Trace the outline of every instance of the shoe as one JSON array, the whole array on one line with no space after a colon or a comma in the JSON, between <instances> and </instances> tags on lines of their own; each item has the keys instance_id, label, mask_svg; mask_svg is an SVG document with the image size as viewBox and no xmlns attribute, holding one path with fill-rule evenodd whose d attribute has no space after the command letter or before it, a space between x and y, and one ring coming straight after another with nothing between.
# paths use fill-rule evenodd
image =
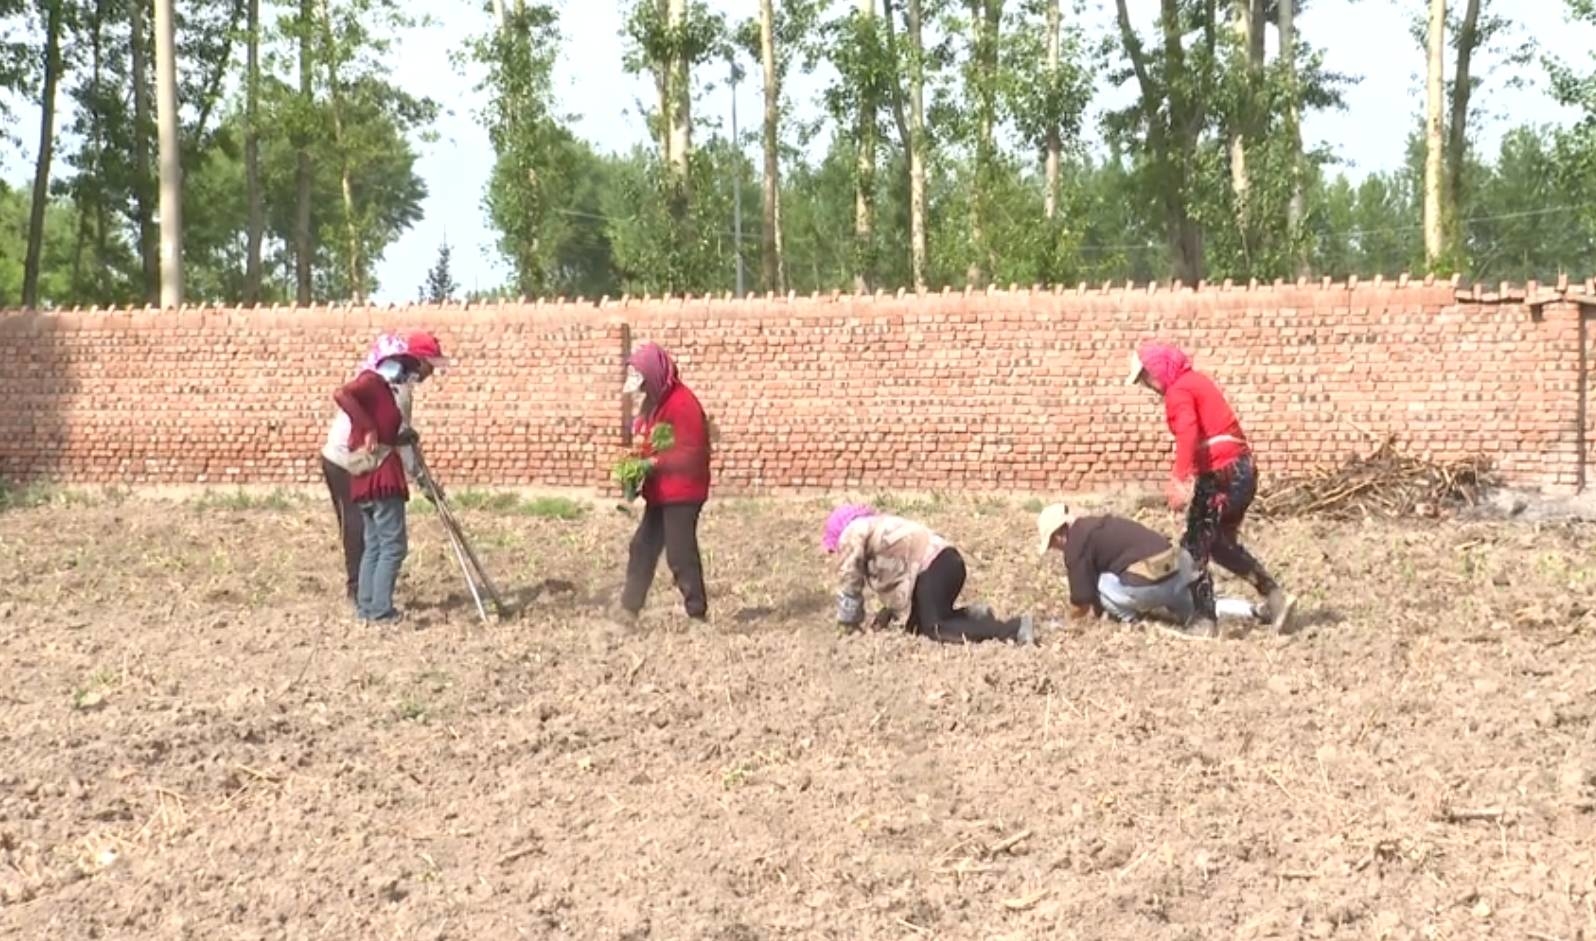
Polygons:
<instances>
[{"instance_id":1,"label":"shoe","mask_svg":"<svg viewBox=\"0 0 1596 941\"><path fill-rule=\"evenodd\" d=\"M1288 594L1282 589L1276 588L1269 593L1265 602L1260 609L1261 619L1267 620L1273 630L1277 633L1282 633L1287 628L1296 603L1295 597Z\"/></svg>"},{"instance_id":2,"label":"shoe","mask_svg":"<svg viewBox=\"0 0 1596 941\"><path fill-rule=\"evenodd\" d=\"M404 621L406 616L404 612L396 608L394 608L385 614L380 616L366 619L367 623L381 627L398 625Z\"/></svg>"},{"instance_id":3,"label":"shoe","mask_svg":"<svg viewBox=\"0 0 1596 941\"><path fill-rule=\"evenodd\" d=\"M1020 646L1035 646L1036 638L1034 622L1032 615L1026 614L1021 617L1019 629L1016 638L1016 644Z\"/></svg>"},{"instance_id":4,"label":"shoe","mask_svg":"<svg viewBox=\"0 0 1596 941\"><path fill-rule=\"evenodd\" d=\"M605 612L605 618L614 625L628 629L636 627L640 619L640 612L632 611L618 604L614 604L608 607Z\"/></svg>"}]
</instances>

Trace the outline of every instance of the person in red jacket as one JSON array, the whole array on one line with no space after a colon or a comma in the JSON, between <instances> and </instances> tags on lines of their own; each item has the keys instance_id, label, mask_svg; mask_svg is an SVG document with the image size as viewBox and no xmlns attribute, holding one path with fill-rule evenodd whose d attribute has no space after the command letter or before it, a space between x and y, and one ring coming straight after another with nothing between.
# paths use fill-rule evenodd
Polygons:
<instances>
[{"instance_id":1,"label":"person in red jacket","mask_svg":"<svg viewBox=\"0 0 1596 941\"><path fill-rule=\"evenodd\" d=\"M1210 560L1249 582L1265 599L1261 613L1278 632L1284 628L1295 603L1239 540L1239 528L1256 493L1257 475L1250 445L1236 416L1212 379L1193 368L1190 357L1175 346L1148 342L1133 354L1128 384L1141 384L1163 396L1168 427L1176 439L1174 463L1166 492L1171 507L1188 513L1183 545L1195 561L1199 574L1190 586L1196 611L1188 630L1204 637L1217 635L1216 604Z\"/></svg>"},{"instance_id":2,"label":"person in red jacket","mask_svg":"<svg viewBox=\"0 0 1596 941\"><path fill-rule=\"evenodd\" d=\"M647 457L648 469L641 492L646 509L630 545L626 579L620 606L634 619L643 607L663 550L688 616L699 621L707 617L707 600L697 536L698 521L709 492L711 451L705 414L694 392L682 383L675 363L666 351L653 342L639 346L628 360L627 392L642 392L643 402L633 428L634 437L649 442L657 425L670 424L674 440L671 446Z\"/></svg>"},{"instance_id":3,"label":"person in red jacket","mask_svg":"<svg viewBox=\"0 0 1596 941\"><path fill-rule=\"evenodd\" d=\"M334 393L333 398L350 423L349 449L367 460L355 465L363 470L350 476L349 499L359 508L363 518L363 546L355 609L360 619L381 623L399 622L401 615L393 603L394 588L407 550L406 509L409 493L401 447L414 442L414 435L402 435L405 417L393 388L425 377L445 363L439 344L431 334L419 331L405 335L402 352L396 350L363 368L359 375Z\"/></svg>"}]
</instances>

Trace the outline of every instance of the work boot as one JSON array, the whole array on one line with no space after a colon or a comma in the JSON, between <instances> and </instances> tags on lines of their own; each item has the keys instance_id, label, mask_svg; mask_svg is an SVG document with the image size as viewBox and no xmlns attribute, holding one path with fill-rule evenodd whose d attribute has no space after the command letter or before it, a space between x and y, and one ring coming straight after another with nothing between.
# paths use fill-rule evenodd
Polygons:
<instances>
[{"instance_id":1,"label":"work boot","mask_svg":"<svg viewBox=\"0 0 1596 941\"><path fill-rule=\"evenodd\" d=\"M1268 622L1275 633L1282 633L1287 628L1297 600L1276 585L1267 595L1259 611L1260 619Z\"/></svg>"}]
</instances>

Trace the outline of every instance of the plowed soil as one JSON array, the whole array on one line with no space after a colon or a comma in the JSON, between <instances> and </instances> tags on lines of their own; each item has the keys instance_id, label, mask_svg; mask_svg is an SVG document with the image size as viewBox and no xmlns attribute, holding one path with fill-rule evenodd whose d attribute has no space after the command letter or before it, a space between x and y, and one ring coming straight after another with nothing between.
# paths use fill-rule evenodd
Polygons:
<instances>
[{"instance_id":1,"label":"plowed soil","mask_svg":"<svg viewBox=\"0 0 1596 941\"><path fill-rule=\"evenodd\" d=\"M942 646L893 632L840 638L832 626L831 567L815 548L822 502L712 503L703 526L713 616L709 625L686 622L663 567L642 624L621 629L603 617L620 579L633 518L605 504L572 521L488 509L461 513L489 569L522 610L501 624L478 625L434 519L417 509L401 596L414 617L387 632L356 624L341 602L341 561L326 505L297 499L277 508L125 500L0 512L0 934L22 938L960 938L1596 938L1596 539L1573 523L1256 523L1248 540L1303 598L1300 631L1203 643L1097 622L1044 631L1039 648ZM930 502L900 508L935 525L966 551L973 575L966 595L1050 618L1065 607L1060 569L1035 557L1030 513L1002 502Z\"/></svg>"}]
</instances>

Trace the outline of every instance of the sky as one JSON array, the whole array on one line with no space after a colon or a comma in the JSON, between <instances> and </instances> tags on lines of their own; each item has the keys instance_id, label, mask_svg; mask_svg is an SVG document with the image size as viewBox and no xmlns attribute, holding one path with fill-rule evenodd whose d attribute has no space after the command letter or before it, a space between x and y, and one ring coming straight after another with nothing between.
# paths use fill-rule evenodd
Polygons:
<instances>
[{"instance_id":1,"label":"sky","mask_svg":"<svg viewBox=\"0 0 1596 941\"><path fill-rule=\"evenodd\" d=\"M390 247L376 270L380 285L373 299L382 303L411 301L445 240L451 246L454 277L464 290L492 289L507 281L507 268L497 254L481 201L494 157L478 114L477 75L452 65L448 54L488 24L478 4L447 0L407 0L413 16L430 16L433 25L401 37L395 60L405 65L396 80L414 93L430 95L445 108L434 142L418 144L418 172L429 187L422 221ZM1422 112L1424 55L1410 34L1410 22L1425 9L1421 0L1310 0L1296 22L1301 39L1324 51L1326 69L1363 78L1344 92L1346 110L1308 114L1303 125L1306 144L1327 144L1352 178L1400 165L1406 138ZM621 65L626 43L620 34L629 0L555 0L565 41L554 78L559 108L570 115L574 132L605 151L623 152L645 141L646 125L638 104L652 93L647 77L626 75ZM1487 83L1478 96L1486 111L1476 136L1481 152L1493 155L1504 130L1520 124L1564 124L1575 116L1550 100L1540 66L1512 73L1500 60L1486 59L1474 69ZM1542 51L1591 67L1596 30L1568 24L1558 0L1496 0L1513 20L1519 37L1537 37ZM695 118L729 119L733 96L716 67L694 81L714 85L695 99ZM800 116L814 113L829 74L801 75L794 71L784 92ZM757 70L752 69L735 94L740 130L757 126L763 99ZM1076 20L1092 42L1113 28L1112 0L1086 0ZM1100 140L1096 116L1133 98L1132 88L1099 87L1087 117L1088 145ZM0 157L0 174L16 185L31 180L33 143ZM707 0L707 5L733 21L756 14L755 0ZM1151 29L1158 6L1157 0L1130 0L1131 15L1143 29ZM37 109L18 107L20 135L36 139Z\"/></svg>"}]
</instances>

